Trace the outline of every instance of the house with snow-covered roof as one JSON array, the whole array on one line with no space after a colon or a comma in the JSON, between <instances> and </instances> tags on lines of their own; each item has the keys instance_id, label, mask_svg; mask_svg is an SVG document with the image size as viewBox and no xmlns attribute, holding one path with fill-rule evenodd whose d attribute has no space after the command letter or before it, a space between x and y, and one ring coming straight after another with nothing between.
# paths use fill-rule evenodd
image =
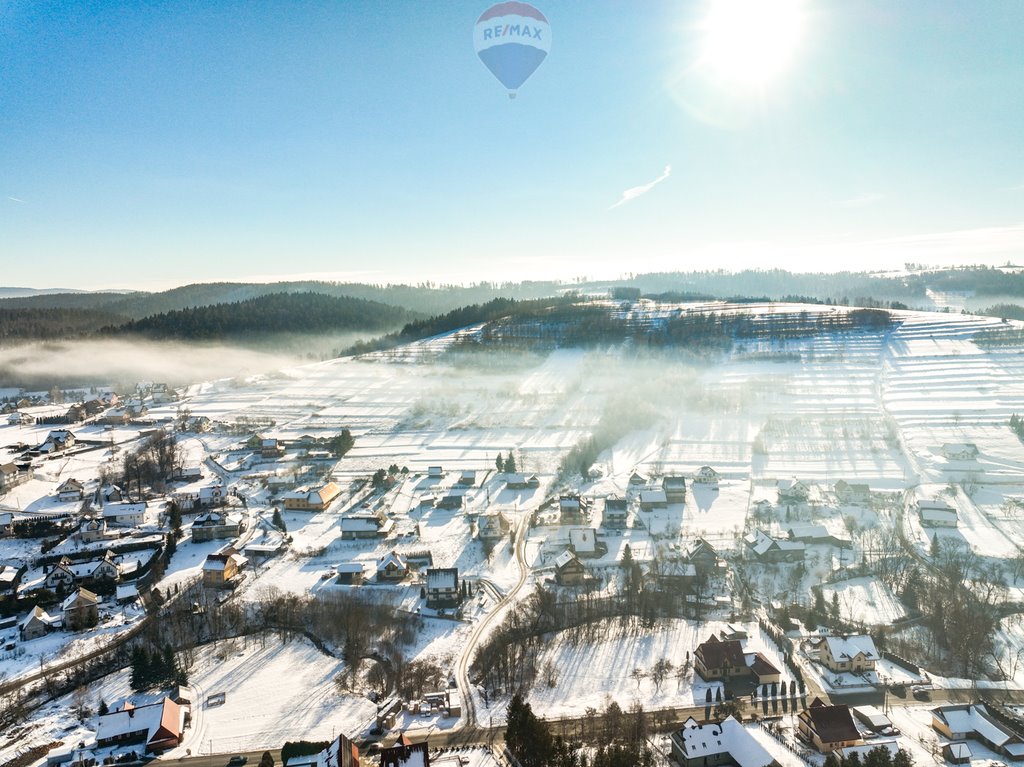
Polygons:
<instances>
[{"instance_id":1,"label":"house with snow-covered roof","mask_svg":"<svg viewBox=\"0 0 1024 767\"><path fill-rule=\"evenodd\" d=\"M477 521L478 537L483 541L497 541L507 536L511 529L511 524L507 517L500 511L494 513L481 515Z\"/></svg>"},{"instance_id":2,"label":"house with snow-covered roof","mask_svg":"<svg viewBox=\"0 0 1024 767\"><path fill-rule=\"evenodd\" d=\"M779 767L779 763L734 717L730 716L721 721L698 722L692 717L688 718L683 727L671 734L672 755L681 767L706 767L710 765L736 765L740 767Z\"/></svg>"},{"instance_id":3,"label":"house with snow-covered roof","mask_svg":"<svg viewBox=\"0 0 1024 767\"><path fill-rule=\"evenodd\" d=\"M958 524L958 518L956 510L942 499L919 499L915 504L920 524L925 527L955 528Z\"/></svg>"},{"instance_id":4,"label":"house with snow-covered roof","mask_svg":"<svg viewBox=\"0 0 1024 767\"><path fill-rule=\"evenodd\" d=\"M246 557L240 554L233 546L227 545L215 552L208 555L202 567L203 586L217 588L232 587L241 579L243 570L248 561Z\"/></svg>"},{"instance_id":5,"label":"house with snow-covered roof","mask_svg":"<svg viewBox=\"0 0 1024 767\"><path fill-rule=\"evenodd\" d=\"M628 503L627 499L621 496L610 496L605 499L604 505L604 509L601 523L603 527L611 529L625 529L628 523Z\"/></svg>"},{"instance_id":6,"label":"house with snow-covered roof","mask_svg":"<svg viewBox=\"0 0 1024 767\"><path fill-rule=\"evenodd\" d=\"M19 633L21 641L25 642L40 637L61 626L63 617L50 615L41 607L37 605L32 608L19 625Z\"/></svg>"},{"instance_id":7,"label":"house with snow-covered roof","mask_svg":"<svg viewBox=\"0 0 1024 767\"><path fill-rule=\"evenodd\" d=\"M667 508L668 503L667 495L664 489L658 488L642 489L639 494L639 504L642 511L650 511Z\"/></svg>"},{"instance_id":8,"label":"house with snow-covered roof","mask_svg":"<svg viewBox=\"0 0 1024 767\"><path fill-rule=\"evenodd\" d=\"M859 672L873 670L880 657L872 638L867 635L852 635L850 636L828 636L811 640L811 645L818 647L818 660L833 672Z\"/></svg>"},{"instance_id":9,"label":"house with snow-covered roof","mask_svg":"<svg viewBox=\"0 0 1024 767\"><path fill-rule=\"evenodd\" d=\"M429 748L427 742L413 744L403 735L395 745L381 750L380 755L380 767L430 767Z\"/></svg>"},{"instance_id":10,"label":"house with snow-covered roof","mask_svg":"<svg viewBox=\"0 0 1024 767\"><path fill-rule=\"evenodd\" d=\"M108 525L120 527L136 527L141 525L145 522L146 503L135 503L117 502L104 505L102 515Z\"/></svg>"},{"instance_id":11,"label":"house with snow-covered roof","mask_svg":"<svg viewBox=\"0 0 1024 767\"><path fill-rule=\"evenodd\" d=\"M849 483L844 480L839 480L833 485L833 490L838 500L844 504L856 504L861 505L869 503L871 499L871 493L869 485L860 483Z\"/></svg>"},{"instance_id":12,"label":"house with snow-covered roof","mask_svg":"<svg viewBox=\"0 0 1024 767\"><path fill-rule=\"evenodd\" d=\"M243 526L243 518L241 514L210 511L197 516L194 520L191 527L193 542L201 542L213 540L235 538L242 534Z\"/></svg>"},{"instance_id":13,"label":"house with snow-covered roof","mask_svg":"<svg viewBox=\"0 0 1024 767\"><path fill-rule=\"evenodd\" d=\"M377 581L397 582L402 580L408 575L409 569L407 560L394 550L392 550L379 559L376 564Z\"/></svg>"},{"instance_id":14,"label":"house with snow-covered roof","mask_svg":"<svg viewBox=\"0 0 1024 767\"><path fill-rule=\"evenodd\" d=\"M983 703L940 706L932 710L932 728L951 740L977 740L989 748L1013 761L1024 761L1024 740L995 719Z\"/></svg>"},{"instance_id":15,"label":"house with snow-covered roof","mask_svg":"<svg viewBox=\"0 0 1024 767\"><path fill-rule=\"evenodd\" d=\"M448 608L455 607L461 602L459 573L458 568L429 568L426 573L426 603L428 608Z\"/></svg>"},{"instance_id":16,"label":"house with snow-covered roof","mask_svg":"<svg viewBox=\"0 0 1024 767\"><path fill-rule=\"evenodd\" d=\"M595 529L587 527L569 529L569 547L579 558L595 558L607 553L607 544L599 540Z\"/></svg>"},{"instance_id":17,"label":"house with snow-covered roof","mask_svg":"<svg viewBox=\"0 0 1024 767\"><path fill-rule=\"evenodd\" d=\"M73 501L82 500L84 489L83 483L73 478L69 478L59 485L56 492L59 501Z\"/></svg>"},{"instance_id":18,"label":"house with snow-covered roof","mask_svg":"<svg viewBox=\"0 0 1024 767\"><path fill-rule=\"evenodd\" d=\"M127 701L121 708L98 717L96 733L96 743L100 748L120 745L143 744L147 753L159 753L178 746L182 742L185 715L183 707L166 697L162 701L137 707Z\"/></svg>"},{"instance_id":19,"label":"house with snow-covered roof","mask_svg":"<svg viewBox=\"0 0 1024 767\"><path fill-rule=\"evenodd\" d=\"M805 544L798 541L774 538L760 529L744 538L744 542L747 550L753 558L762 563L769 563L798 562L804 559L805 551Z\"/></svg>"},{"instance_id":20,"label":"house with snow-covered roof","mask_svg":"<svg viewBox=\"0 0 1024 767\"><path fill-rule=\"evenodd\" d=\"M342 488L332 481L316 487L304 486L283 495L282 498L285 509L298 510L323 511L341 494Z\"/></svg>"},{"instance_id":21,"label":"house with snow-covered roof","mask_svg":"<svg viewBox=\"0 0 1024 767\"><path fill-rule=\"evenodd\" d=\"M794 479L777 480L776 487L778 497L778 501L780 505L803 503L807 501L810 493L810 489L808 485L802 481Z\"/></svg>"},{"instance_id":22,"label":"house with snow-covered roof","mask_svg":"<svg viewBox=\"0 0 1024 767\"><path fill-rule=\"evenodd\" d=\"M719 473L710 466L705 465L701 467L692 479L693 483L717 488L719 484Z\"/></svg>"},{"instance_id":23,"label":"house with snow-covered roof","mask_svg":"<svg viewBox=\"0 0 1024 767\"><path fill-rule=\"evenodd\" d=\"M98 622L98 613L99 597L93 592L80 586L76 591L66 597L61 604L63 615L63 625L72 630L78 630L93 626Z\"/></svg>"},{"instance_id":24,"label":"house with snow-covered roof","mask_svg":"<svg viewBox=\"0 0 1024 767\"><path fill-rule=\"evenodd\" d=\"M948 460L968 461L977 459L979 455L979 451L977 445L973 443L944 443L941 448L942 455Z\"/></svg>"},{"instance_id":25,"label":"house with snow-covered roof","mask_svg":"<svg viewBox=\"0 0 1024 767\"><path fill-rule=\"evenodd\" d=\"M558 584L565 586L580 585L586 580L587 570L573 551L567 549L557 556L554 561L555 573L555 579Z\"/></svg>"}]
</instances>

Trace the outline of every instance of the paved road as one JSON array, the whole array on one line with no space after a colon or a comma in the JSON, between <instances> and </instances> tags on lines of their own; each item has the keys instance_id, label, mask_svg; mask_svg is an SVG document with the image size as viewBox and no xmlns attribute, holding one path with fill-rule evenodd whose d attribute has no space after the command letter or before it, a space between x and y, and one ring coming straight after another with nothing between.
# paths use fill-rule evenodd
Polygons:
<instances>
[{"instance_id":1,"label":"paved road","mask_svg":"<svg viewBox=\"0 0 1024 767\"><path fill-rule=\"evenodd\" d=\"M456 671L456 681L461 698L463 714L460 729L473 730L477 724L477 717L469 677L469 670L476 647L490 625L503 612L506 606L513 603L526 582L529 572L525 557L525 546L529 523L529 516L519 518L514 545L516 560L520 573L517 583L504 597L500 599L492 610L480 620L474 628L458 660Z\"/></svg>"},{"instance_id":2,"label":"paved road","mask_svg":"<svg viewBox=\"0 0 1024 767\"><path fill-rule=\"evenodd\" d=\"M265 749L252 751L178 758L169 758L159 757L154 761L172 764L179 764L189 767L227 767L229 759L236 753L246 757L248 761L245 767L257 767ZM281 758L280 749L269 749L276 765L281 765ZM287 734L282 733L282 739L287 739Z\"/></svg>"}]
</instances>

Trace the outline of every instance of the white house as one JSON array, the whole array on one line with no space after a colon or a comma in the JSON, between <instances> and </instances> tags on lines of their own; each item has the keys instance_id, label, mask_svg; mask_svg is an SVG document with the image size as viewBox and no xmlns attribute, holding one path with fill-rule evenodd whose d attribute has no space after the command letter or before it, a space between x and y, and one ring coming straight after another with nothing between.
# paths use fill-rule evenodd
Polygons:
<instances>
[{"instance_id":1,"label":"white house","mask_svg":"<svg viewBox=\"0 0 1024 767\"><path fill-rule=\"evenodd\" d=\"M962 461L975 460L979 455L979 451L976 445L972 443L944 443L941 448L941 454L948 460L953 460Z\"/></svg>"},{"instance_id":2,"label":"white house","mask_svg":"<svg viewBox=\"0 0 1024 767\"><path fill-rule=\"evenodd\" d=\"M106 504L103 508L103 518L108 525L123 527L136 527L141 525L145 522L146 503L133 503L119 502Z\"/></svg>"},{"instance_id":3,"label":"white house","mask_svg":"<svg viewBox=\"0 0 1024 767\"><path fill-rule=\"evenodd\" d=\"M931 527L952 528L957 527L958 521L956 510L944 501L940 499L921 499L916 502L916 507L920 523L924 527Z\"/></svg>"},{"instance_id":4,"label":"white house","mask_svg":"<svg viewBox=\"0 0 1024 767\"><path fill-rule=\"evenodd\" d=\"M716 487L718 487L719 481L719 473L709 466L704 465L700 468L692 480L694 483Z\"/></svg>"},{"instance_id":5,"label":"white house","mask_svg":"<svg viewBox=\"0 0 1024 767\"><path fill-rule=\"evenodd\" d=\"M683 767L702 767L706 765L733 764L743 767L776 767L779 763L734 717L730 716L720 722L710 722L699 723L691 716L681 729L672 733L671 738L673 757Z\"/></svg>"}]
</instances>

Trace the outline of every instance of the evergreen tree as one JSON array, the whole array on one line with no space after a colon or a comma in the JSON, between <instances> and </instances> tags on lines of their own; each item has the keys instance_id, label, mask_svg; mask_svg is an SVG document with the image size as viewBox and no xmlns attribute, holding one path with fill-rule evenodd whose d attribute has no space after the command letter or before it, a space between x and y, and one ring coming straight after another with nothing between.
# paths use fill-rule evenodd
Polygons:
<instances>
[{"instance_id":1,"label":"evergreen tree","mask_svg":"<svg viewBox=\"0 0 1024 767\"><path fill-rule=\"evenodd\" d=\"M499 451L496 457L495 462L496 469L500 473L504 473L504 461L503 457Z\"/></svg>"},{"instance_id":2,"label":"evergreen tree","mask_svg":"<svg viewBox=\"0 0 1024 767\"><path fill-rule=\"evenodd\" d=\"M913 767L914 761L912 755L907 751L901 748L899 748L893 757L892 761L893 767Z\"/></svg>"},{"instance_id":3,"label":"evergreen tree","mask_svg":"<svg viewBox=\"0 0 1024 767\"><path fill-rule=\"evenodd\" d=\"M510 450L506 459L504 463L504 471L507 473L515 473L517 465L513 455L512 451Z\"/></svg>"},{"instance_id":4,"label":"evergreen tree","mask_svg":"<svg viewBox=\"0 0 1024 767\"><path fill-rule=\"evenodd\" d=\"M269 751L265 751L262 756L259 763L259 767L274 767L275 762L272 755Z\"/></svg>"},{"instance_id":5,"label":"evergreen tree","mask_svg":"<svg viewBox=\"0 0 1024 767\"><path fill-rule=\"evenodd\" d=\"M109 713L109 708L105 700L101 699L98 709L98 714L101 716L105 715Z\"/></svg>"},{"instance_id":6,"label":"evergreen tree","mask_svg":"<svg viewBox=\"0 0 1024 767\"><path fill-rule=\"evenodd\" d=\"M280 509L275 508L272 519L272 524L277 528L283 533L286 533L287 531L286 525L281 514Z\"/></svg>"}]
</instances>

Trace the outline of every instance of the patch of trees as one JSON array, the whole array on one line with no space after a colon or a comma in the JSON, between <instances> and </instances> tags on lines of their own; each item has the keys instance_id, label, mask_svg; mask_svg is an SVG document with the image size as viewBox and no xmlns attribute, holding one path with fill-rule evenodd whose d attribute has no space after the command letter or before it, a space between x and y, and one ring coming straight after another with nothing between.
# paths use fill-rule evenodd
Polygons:
<instances>
[{"instance_id":1,"label":"patch of trees","mask_svg":"<svg viewBox=\"0 0 1024 767\"><path fill-rule=\"evenodd\" d=\"M157 687L165 687L178 684L185 685L189 682L186 670L179 664L177 655L170 644L166 644L160 649L141 644L137 644L132 648L130 685L133 690L142 691Z\"/></svg>"},{"instance_id":2,"label":"patch of trees","mask_svg":"<svg viewBox=\"0 0 1024 767\"><path fill-rule=\"evenodd\" d=\"M841 757L831 754L825 759L824 767L912 767L913 761L911 754L902 748L898 749L894 756L885 746L877 746L866 753L862 760L859 753L855 752Z\"/></svg>"},{"instance_id":3,"label":"patch of trees","mask_svg":"<svg viewBox=\"0 0 1024 767\"><path fill-rule=\"evenodd\" d=\"M1008 303L1000 303L989 307L979 312L984 315L1002 318L1003 319L1024 320L1024 307L1018 304Z\"/></svg>"},{"instance_id":4,"label":"patch of trees","mask_svg":"<svg viewBox=\"0 0 1024 767\"><path fill-rule=\"evenodd\" d=\"M649 403L638 398L622 398L609 404L590 435L582 439L565 455L560 463L560 474L564 477L579 475L585 479L589 478L590 470L600 454L611 447L628 434L634 431L648 428L657 420L657 413Z\"/></svg>"},{"instance_id":5,"label":"patch of trees","mask_svg":"<svg viewBox=\"0 0 1024 767\"><path fill-rule=\"evenodd\" d=\"M1018 437L1022 441L1024 441L1024 420L1014 412L1011 416L1009 423L1011 429Z\"/></svg>"},{"instance_id":6,"label":"patch of trees","mask_svg":"<svg viewBox=\"0 0 1024 767\"><path fill-rule=\"evenodd\" d=\"M283 746L281 750L281 760L282 764L287 764L288 760L297 757L317 754L325 749L330 745L330 741L319 741L315 742L307 741L287 741Z\"/></svg>"},{"instance_id":7,"label":"patch of trees","mask_svg":"<svg viewBox=\"0 0 1024 767\"><path fill-rule=\"evenodd\" d=\"M522 767L628 767L652 767L655 762L654 754L647 742L649 726L643 706L636 702L627 714L613 700L602 713L588 708L589 739L601 744L589 759L580 744L568 742L560 736L553 736L547 723L534 714L531 706L517 693L512 698L507 710L506 746Z\"/></svg>"},{"instance_id":8,"label":"patch of trees","mask_svg":"<svg viewBox=\"0 0 1024 767\"><path fill-rule=\"evenodd\" d=\"M77 338L97 330L117 320L114 315L91 309L55 307L56 308L0 308L0 345L33 340L56 340Z\"/></svg>"},{"instance_id":9,"label":"patch of trees","mask_svg":"<svg viewBox=\"0 0 1024 767\"><path fill-rule=\"evenodd\" d=\"M178 309L107 327L103 331L109 334L133 334L155 339L213 340L254 338L287 333L320 333L342 330L382 330L406 321L411 313L404 309L361 299L331 296L320 293L306 292L302 293L274 293L241 301Z\"/></svg>"},{"instance_id":10,"label":"patch of trees","mask_svg":"<svg viewBox=\"0 0 1024 767\"><path fill-rule=\"evenodd\" d=\"M504 473L515 473L517 470L517 465L512 451L510 450L507 457L503 457L500 452L496 458L495 463L497 471Z\"/></svg>"},{"instance_id":11,"label":"patch of trees","mask_svg":"<svg viewBox=\"0 0 1024 767\"><path fill-rule=\"evenodd\" d=\"M119 475L115 477L106 476L106 480L114 479L129 496L135 498L143 498L146 488L151 487L156 483L168 482L181 469L183 458L178 444L173 434L160 430L145 439L138 450L127 452L123 455Z\"/></svg>"}]
</instances>

